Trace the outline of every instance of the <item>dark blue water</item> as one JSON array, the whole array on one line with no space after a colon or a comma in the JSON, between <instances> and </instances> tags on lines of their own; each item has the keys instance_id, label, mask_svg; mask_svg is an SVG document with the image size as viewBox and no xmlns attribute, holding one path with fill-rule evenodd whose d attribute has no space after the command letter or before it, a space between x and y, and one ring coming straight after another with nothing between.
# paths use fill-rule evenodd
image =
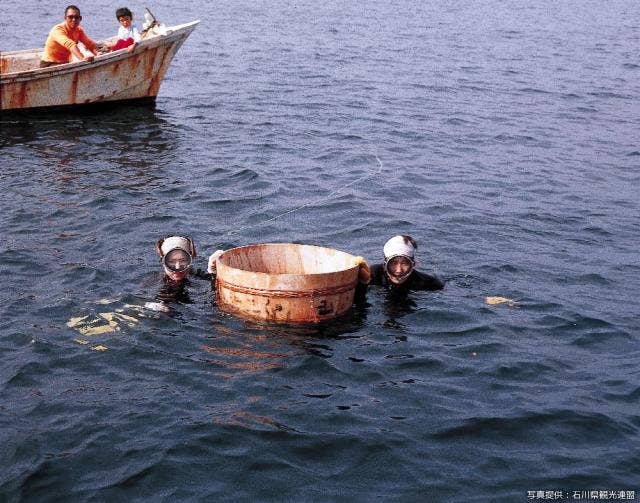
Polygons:
<instances>
[{"instance_id":1,"label":"dark blue water","mask_svg":"<svg viewBox=\"0 0 640 503\"><path fill-rule=\"evenodd\" d=\"M28 119L0 118L0 269L4 281L0 296L0 501L528 501L545 491L559 491L569 501L592 489L640 499L640 203L640 3L631 1L489 2L194 2L182 6L163 0L150 7L167 24L203 20L172 62L155 107L132 107L93 114L46 114ZM207 282L192 280L189 303L174 304L169 314L141 308L160 291L154 241L173 232L193 235L200 253L199 267L215 249L261 242L296 242L335 247L379 262L385 240L397 233L409 233L419 241L419 268L440 274L448 282L443 292L415 294L403 305L372 288L365 310L320 327L267 326L240 320L218 310ZM47 30L61 17L60 6L10 0L3 4L2 50L41 46ZM93 0L82 4L85 27L96 39L114 34L117 28L111 7ZM517 303L486 305L486 296L506 296ZM90 335L79 331L109 324L113 331ZM143 4L128 4L140 18Z\"/></svg>"}]
</instances>

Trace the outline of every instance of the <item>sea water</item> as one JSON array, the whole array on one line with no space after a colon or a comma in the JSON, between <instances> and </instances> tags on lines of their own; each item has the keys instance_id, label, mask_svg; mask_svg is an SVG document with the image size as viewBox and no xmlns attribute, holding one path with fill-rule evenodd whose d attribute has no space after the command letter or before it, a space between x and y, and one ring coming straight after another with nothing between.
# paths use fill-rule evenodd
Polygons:
<instances>
[{"instance_id":1,"label":"sea water","mask_svg":"<svg viewBox=\"0 0 640 503\"><path fill-rule=\"evenodd\" d=\"M163 83L155 107L126 107L94 113L54 113L25 118L0 117L0 272L0 501L524 501L537 499L594 500L592 490L616 499L640 499L640 261L638 256L640 163L640 3L631 1L485 2L198 1L181 5L162 0L148 6L167 26L200 19L201 23L179 51ZM413 235L419 244L417 268L440 275L448 283L442 292L413 294L402 303L371 287L366 308L323 326L272 326L241 320L219 310L208 282L192 279L187 296L165 310L152 308L162 285L155 241L172 233L193 236L200 268L215 249L265 242L293 242L333 247L379 263L385 240L398 233ZM10 0L3 2L2 51L42 46L49 27L62 20L62 5ZM87 33L98 39L116 34L115 7L91 0L80 5ZM140 24L144 3L128 3ZM487 304L489 296L505 297L513 302Z\"/></svg>"}]
</instances>

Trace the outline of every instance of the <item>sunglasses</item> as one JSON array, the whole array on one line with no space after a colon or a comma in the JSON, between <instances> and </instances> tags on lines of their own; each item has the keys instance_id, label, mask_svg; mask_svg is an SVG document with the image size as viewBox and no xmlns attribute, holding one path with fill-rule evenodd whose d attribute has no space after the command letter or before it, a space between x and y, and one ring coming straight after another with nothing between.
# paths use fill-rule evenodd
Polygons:
<instances>
[{"instance_id":1,"label":"sunglasses","mask_svg":"<svg viewBox=\"0 0 640 503\"><path fill-rule=\"evenodd\" d=\"M80 15L67 15L66 18L74 20L81 20L82 18L82 16Z\"/></svg>"}]
</instances>

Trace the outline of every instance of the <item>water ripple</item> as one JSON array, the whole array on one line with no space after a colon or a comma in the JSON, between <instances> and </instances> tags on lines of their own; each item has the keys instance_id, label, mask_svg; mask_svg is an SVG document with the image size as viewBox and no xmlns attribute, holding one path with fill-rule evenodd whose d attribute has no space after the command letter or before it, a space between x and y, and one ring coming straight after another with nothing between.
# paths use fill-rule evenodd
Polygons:
<instances>
[{"instance_id":1,"label":"water ripple","mask_svg":"<svg viewBox=\"0 0 640 503\"><path fill-rule=\"evenodd\" d=\"M153 12L167 24L203 19L170 64L155 106L123 106L111 110L0 117L0 185L2 192L0 268L5 281L0 304L0 491L6 501L257 500L520 501L535 489L633 489L640 460L632 448L640 438L638 323L638 155L637 23L636 3L611 0L604 11L598 2L437 4L409 2L275 2L268 4L186 2L178 10L160 1ZM343 318L314 326L275 325L238 319L218 309L210 283L195 279L165 313L144 308L162 293L161 269L154 247L160 237L175 233L193 235L199 253L193 264L202 269L213 250L259 242L300 242L337 248L381 264L383 243L393 234L411 234L419 241L417 267L447 280L443 291L412 293L405 299L370 286L366 301ZM3 51L38 46L57 16L34 5L8 0L3 5L30 20L28 31L7 24ZM94 37L114 34L103 4L87 0L83 25ZM77 318L94 327L107 318L118 321L116 330L83 334ZM489 305L486 297L504 297L512 301Z\"/></svg>"}]
</instances>

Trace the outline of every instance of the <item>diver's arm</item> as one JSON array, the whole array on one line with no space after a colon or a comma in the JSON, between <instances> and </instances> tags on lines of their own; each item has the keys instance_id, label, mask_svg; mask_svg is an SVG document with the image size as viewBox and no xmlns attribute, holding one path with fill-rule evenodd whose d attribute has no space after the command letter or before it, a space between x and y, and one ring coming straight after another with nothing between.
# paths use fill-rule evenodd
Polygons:
<instances>
[{"instance_id":1,"label":"diver's arm","mask_svg":"<svg viewBox=\"0 0 640 503\"><path fill-rule=\"evenodd\" d=\"M417 271L415 271L415 277L413 280L411 287L415 290L431 291L435 291L440 290L444 288L445 284L439 277Z\"/></svg>"},{"instance_id":2,"label":"diver's arm","mask_svg":"<svg viewBox=\"0 0 640 503\"><path fill-rule=\"evenodd\" d=\"M370 285L377 285L379 286L384 284L384 264L375 264L370 267Z\"/></svg>"},{"instance_id":3,"label":"diver's arm","mask_svg":"<svg viewBox=\"0 0 640 503\"><path fill-rule=\"evenodd\" d=\"M215 279L215 273L210 273L201 269L197 268L198 269L192 269L190 272L190 276L198 279L210 281L214 281Z\"/></svg>"},{"instance_id":4,"label":"diver's arm","mask_svg":"<svg viewBox=\"0 0 640 503\"><path fill-rule=\"evenodd\" d=\"M368 289L368 285L359 281L355 289L354 299L354 303L357 305L362 304L366 302L367 293Z\"/></svg>"},{"instance_id":5,"label":"diver's arm","mask_svg":"<svg viewBox=\"0 0 640 503\"><path fill-rule=\"evenodd\" d=\"M191 275L196 278L205 280L210 281L215 281L216 273L216 267L217 261L224 251L222 250L218 250L209 257L208 262L207 271L200 269L191 269Z\"/></svg>"}]
</instances>

